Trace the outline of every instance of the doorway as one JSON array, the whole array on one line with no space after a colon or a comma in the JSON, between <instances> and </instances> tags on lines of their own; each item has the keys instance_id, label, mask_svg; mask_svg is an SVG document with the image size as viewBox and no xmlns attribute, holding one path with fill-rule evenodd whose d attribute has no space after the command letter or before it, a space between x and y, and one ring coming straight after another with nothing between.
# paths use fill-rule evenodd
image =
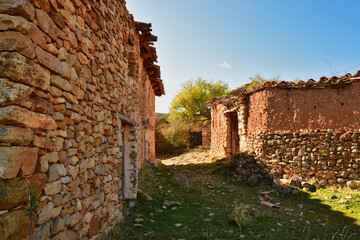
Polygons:
<instances>
[{"instance_id":1,"label":"doorway","mask_svg":"<svg viewBox=\"0 0 360 240\"><path fill-rule=\"evenodd\" d=\"M238 119L237 112L231 112L230 115L230 120L231 138L231 154L233 155L239 152L239 147L240 145L239 140L240 142L239 134L238 123Z\"/></svg>"}]
</instances>

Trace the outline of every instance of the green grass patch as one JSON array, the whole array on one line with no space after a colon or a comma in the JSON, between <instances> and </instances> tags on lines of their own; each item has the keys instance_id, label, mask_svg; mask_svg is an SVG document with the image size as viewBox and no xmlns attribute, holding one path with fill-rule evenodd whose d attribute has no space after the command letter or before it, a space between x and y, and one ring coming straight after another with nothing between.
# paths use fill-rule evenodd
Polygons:
<instances>
[{"instance_id":1,"label":"green grass patch","mask_svg":"<svg viewBox=\"0 0 360 240\"><path fill-rule=\"evenodd\" d=\"M135 207L129 210L122 223L116 226L104 239L108 240L117 239L271 239L343 239L360 239L360 217L359 192L335 188L320 188L315 193L301 192L295 195L285 195L278 192L275 187L267 185L260 185L252 187L242 183L236 182L226 172L227 160L220 160L211 164L176 166L168 166L161 165L158 169L152 170L145 168L141 170L139 178L139 187L146 193L152 197L154 201L147 201L143 196L137 199ZM271 208L259 204L259 198L264 191L271 192L267 195L272 199L265 199L272 203L278 203L280 208Z\"/></svg>"}]
</instances>

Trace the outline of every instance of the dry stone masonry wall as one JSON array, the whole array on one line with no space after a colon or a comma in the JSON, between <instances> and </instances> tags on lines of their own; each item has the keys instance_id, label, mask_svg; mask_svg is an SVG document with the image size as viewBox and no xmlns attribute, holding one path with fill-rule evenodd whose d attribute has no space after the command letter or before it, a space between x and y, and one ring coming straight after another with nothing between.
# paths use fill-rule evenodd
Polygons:
<instances>
[{"instance_id":1,"label":"dry stone masonry wall","mask_svg":"<svg viewBox=\"0 0 360 240\"><path fill-rule=\"evenodd\" d=\"M148 42L156 40L150 33L150 24L140 25L140 30L127 10L124 0L105 0L99 1L69 0L0 0L0 233L1 239L23 239L29 236L32 228L32 239L96 239L121 220L125 199L136 198L137 186L137 169L146 160L154 159L153 137L155 96L164 94L159 68L152 63L156 60L156 51ZM38 195L36 214L31 227L29 216L24 211L30 208L29 195L30 188Z\"/></svg>"},{"instance_id":2,"label":"dry stone masonry wall","mask_svg":"<svg viewBox=\"0 0 360 240\"><path fill-rule=\"evenodd\" d=\"M275 133L252 134L247 136L247 150L254 153L260 157L273 172L282 175L286 178L290 178L294 176L301 176L309 180L315 180L322 184L341 185L346 185L352 188L359 188L360 172L359 135L359 131L329 130L327 131L304 131L300 133L292 133L280 131Z\"/></svg>"}]
</instances>

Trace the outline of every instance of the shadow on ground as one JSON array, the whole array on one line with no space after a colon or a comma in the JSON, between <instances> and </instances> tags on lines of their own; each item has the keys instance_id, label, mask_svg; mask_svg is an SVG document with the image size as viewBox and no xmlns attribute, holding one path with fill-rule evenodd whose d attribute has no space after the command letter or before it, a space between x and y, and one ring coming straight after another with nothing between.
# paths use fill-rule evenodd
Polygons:
<instances>
[{"instance_id":1,"label":"shadow on ground","mask_svg":"<svg viewBox=\"0 0 360 240\"><path fill-rule=\"evenodd\" d=\"M278 191L277 187L266 184L250 186L242 182L235 181L233 176L228 174L229 160L222 159L211 163L166 166L161 164L158 169L153 170L145 168L140 172L139 186L143 191L152 197L153 201L147 201L145 197L140 194L135 206L126 213L124 222L114 228L105 239L360 239L360 226L356 224L360 217L360 197L351 199L344 207L342 212L333 210L319 199L325 198L319 192L311 193L298 190L296 194ZM264 198L277 206L271 208L260 204L260 200Z\"/></svg>"}]
</instances>

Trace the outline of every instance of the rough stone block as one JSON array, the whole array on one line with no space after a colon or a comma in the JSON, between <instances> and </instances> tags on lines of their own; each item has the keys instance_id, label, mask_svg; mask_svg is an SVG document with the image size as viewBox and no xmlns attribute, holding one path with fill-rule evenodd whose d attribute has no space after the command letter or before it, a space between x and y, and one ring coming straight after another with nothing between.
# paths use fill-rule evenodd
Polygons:
<instances>
[{"instance_id":1,"label":"rough stone block","mask_svg":"<svg viewBox=\"0 0 360 240\"><path fill-rule=\"evenodd\" d=\"M46 184L46 182L47 178L45 173L37 173L27 178L30 184L30 188L35 188L37 196L41 196L43 190Z\"/></svg>"},{"instance_id":2,"label":"rough stone block","mask_svg":"<svg viewBox=\"0 0 360 240\"><path fill-rule=\"evenodd\" d=\"M44 50L39 47L36 47L35 50L37 58L40 64L41 64L53 71L59 74L64 74L64 71L61 63L59 59L50 53Z\"/></svg>"},{"instance_id":3,"label":"rough stone block","mask_svg":"<svg viewBox=\"0 0 360 240\"><path fill-rule=\"evenodd\" d=\"M39 25L40 28L46 33L54 40L57 41L57 33L61 32L60 31L56 26L55 24L46 12L40 9L36 9L36 20L38 21Z\"/></svg>"},{"instance_id":4,"label":"rough stone block","mask_svg":"<svg viewBox=\"0 0 360 240\"><path fill-rule=\"evenodd\" d=\"M46 47L46 41L45 34L40 30L33 24L22 17L8 15L4 14L0 14L0 31L4 31L13 30L20 32L29 38L37 44L42 47Z\"/></svg>"},{"instance_id":5,"label":"rough stone block","mask_svg":"<svg viewBox=\"0 0 360 240\"><path fill-rule=\"evenodd\" d=\"M38 152L38 148L20 147L0 147L0 179L8 179L15 178L18 174L21 168L23 175L30 175L34 173L35 168L37 160Z\"/></svg>"},{"instance_id":6,"label":"rough stone block","mask_svg":"<svg viewBox=\"0 0 360 240\"><path fill-rule=\"evenodd\" d=\"M0 3L0 12L3 13L11 15L21 16L31 21L34 19L35 15L35 10L31 3L27 0L1 0Z\"/></svg>"},{"instance_id":7,"label":"rough stone block","mask_svg":"<svg viewBox=\"0 0 360 240\"><path fill-rule=\"evenodd\" d=\"M0 32L0 51L14 51L19 53L29 58L35 58L35 50L34 52L35 45L29 38L18 32L12 31L6 31L4 32Z\"/></svg>"},{"instance_id":8,"label":"rough stone block","mask_svg":"<svg viewBox=\"0 0 360 240\"><path fill-rule=\"evenodd\" d=\"M53 237L52 236L52 240L61 240L65 239L70 240L74 240L78 239L78 238L75 232L74 232L70 230L66 230L61 232L60 233Z\"/></svg>"},{"instance_id":9,"label":"rough stone block","mask_svg":"<svg viewBox=\"0 0 360 240\"><path fill-rule=\"evenodd\" d=\"M32 88L22 84L12 82L6 79L0 78L0 106L15 105L23 106L23 107L31 109L33 106L33 104L30 99L30 95L32 94L33 90Z\"/></svg>"},{"instance_id":10,"label":"rough stone block","mask_svg":"<svg viewBox=\"0 0 360 240\"><path fill-rule=\"evenodd\" d=\"M31 129L21 128L9 126L0 126L0 143L8 143L16 145L29 145L33 140L33 132Z\"/></svg>"},{"instance_id":11,"label":"rough stone block","mask_svg":"<svg viewBox=\"0 0 360 240\"><path fill-rule=\"evenodd\" d=\"M360 180L351 180L346 182L346 186L353 189L359 189L360 187Z\"/></svg>"},{"instance_id":12,"label":"rough stone block","mask_svg":"<svg viewBox=\"0 0 360 240\"><path fill-rule=\"evenodd\" d=\"M66 91L71 92L73 87L71 83L68 81L58 76L54 75L52 76L51 77L51 85L55 86Z\"/></svg>"},{"instance_id":13,"label":"rough stone block","mask_svg":"<svg viewBox=\"0 0 360 240\"><path fill-rule=\"evenodd\" d=\"M7 106L0 109L0 123L31 128L33 129L52 130L56 129L57 125L55 121L48 115L35 113L28 110L24 108L16 106Z\"/></svg>"},{"instance_id":14,"label":"rough stone block","mask_svg":"<svg viewBox=\"0 0 360 240\"><path fill-rule=\"evenodd\" d=\"M48 150L52 150L52 142L50 138L46 137L39 136L35 135L34 138L33 144L34 146Z\"/></svg>"},{"instance_id":15,"label":"rough stone block","mask_svg":"<svg viewBox=\"0 0 360 240\"><path fill-rule=\"evenodd\" d=\"M53 206L52 202L48 202L37 214L38 216L37 220L37 224L41 224L48 220L50 220L52 216L53 208L54 210L54 204Z\"/></svg>"},{"instance_id":16,"label":"rough stone block","mask_svg":"<svg viewBox=\"0 0 360 240\"><path fill-rule=\"evenodd\" d=\"M54 163L58 162L59 158L58 152L52 152L48 154L49 159L49 163Z\"/></svg>"},{"instance_id":17,"label":"rough stone block","mask_svg":"<svg viewBox=\"0 0 360 240\"><path fill-rule=\"evenodd\" d=\"M0 77L4 77L9 78L15 82L19 82L45 90L48 90L50 85L50 72L42 67L38 64L34 63L32 60L25 57L18 53L14 52L0 52Z\"/></svg>"},{"instance_id":18,"label":"rough stone block","mask_svg":"<svg viewBox=\"0 0 360 240\"><path fill-rule=\"evenodd\" d=\"M36 113L37 112L50 115L53 113L53 106L51 101L50 100L39 97L32 97L31 100L32 104L33 102L33 106L32 111L33 109Z\"/></svg>"},{"instance_id":19,"label":"rough stone block","mask_svg":"<svg viewBox=\"0 0 360 240\"><path fill-rule=\"evenodd\" d=\"M2 184L0 187L0 209L12 209L24 203L28 202L29 198L28 192L30 188L29 189L29 184L25 179L15 178L14 179L6 180L2 180Z\"/></svg>"},{"instance_id":20,"label":"rough stone block","mask_svg":"<svg viewBox=\"0 0 360 240\"><path fill-rule=\"evenodd\" d=\"M60 177L66 176L66 172L67 173L65 168L64 165L60 164L51 164L49 168L47 174L48 178L48 182L53 182L60 179Z\"/></svg>"},{"instance_id":21,"label":"rough stone block","mask_svg":"<svg viewBox=\"0 0 360 240\"><path fill-rule=\"evenodd\" d=\"M50 233L51 221L47 221L49 222L46 222L39 227L35 229L33 233L34 239L41 240L48 240L50 237Z\"/></svg>"},{"instance_id":22,"label":"rough stone block","mask_svg":"<svg viewBox=\"0 0 360 240\"><path fill-rule=\"evenodd\" d=\"M21 240L22 239L30 234L30 222L29 217L25 215L25 211L23 210L20 210L16 211L12 211L6 214L0 216L0 233L1 239Z\"/></svg>"},{"instance_id":23,"label":"rough stone block","mask_svg":"<svg viewBox=\"0 0 360 240\"><path fill-rule=\"evenodd\" d=\"M54 222L52 232L53 235L57 234L59 232L64 229L65 225L65 221L62 218L58 217L57 217Z\"/></svg>"},{"instance_id":24,"label":"rough stone block","mask_svg":"<svg viewBox=\"0 0 360 240\"><path fill-rule=\"evenodd\" d=\"M48 195L53 195L59 193L61 190L61 182L59 181L54 181L56 182L46 184L45 188L44 189L44 193Z\"/></svg>"}]
</instances>

